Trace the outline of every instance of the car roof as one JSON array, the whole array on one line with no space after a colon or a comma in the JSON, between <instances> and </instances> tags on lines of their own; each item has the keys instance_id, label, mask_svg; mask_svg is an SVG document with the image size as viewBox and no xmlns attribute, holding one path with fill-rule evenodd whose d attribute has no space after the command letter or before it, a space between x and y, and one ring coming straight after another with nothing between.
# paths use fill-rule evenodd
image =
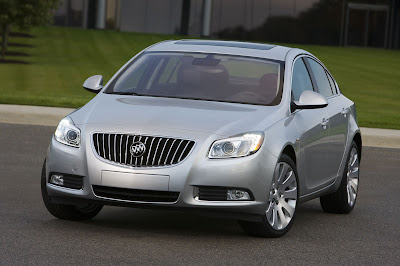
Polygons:
<instances>
[{"instance_id":1,"label":"car roof","mask_svg":"<svg viewBox=\"0 0 400 266\"><path fill-rule=\"evenodd\" d=\"M156 44L148 48L147 51L154 52L158 51L191 52L196 52L226 54L264 58L276 60L284 61L287 54L292 48L277 45L257 43L247 42L230 41L208 40L200 40L191 39L187 40L178 40L164 41Z\"/></svg>"}]
</instances>

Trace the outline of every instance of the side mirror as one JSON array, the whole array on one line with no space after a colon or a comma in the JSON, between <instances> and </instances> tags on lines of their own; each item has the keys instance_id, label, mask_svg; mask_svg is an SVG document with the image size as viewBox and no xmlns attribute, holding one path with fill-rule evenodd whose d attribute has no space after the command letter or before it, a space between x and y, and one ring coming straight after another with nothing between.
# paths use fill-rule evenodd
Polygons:
<instances>
[{"instance_id":1,"label":"side mirror","mask_svg":"<svg viewBox=\"0 0 400 266\"><path fill-rule=\"evenodd\" d=\"M305 90L300 96L299 101L292 101L291 106L291 111L293 112L297 109L312 109L323 108L327 106L328 104L324 96L316 92L308 90Z\"/></svg>"},{"instance_id":2,"label":"side mirror","mask_svg":"<svg viewBox=\"0 0 400 266\"><path fill-rule=\"evenodd\" d=\"M101 75L96 75L89 77L83 84L83 88L93 93L99 93L100 91L103 87L103 76Z\"/></svg>"}]
</instances>

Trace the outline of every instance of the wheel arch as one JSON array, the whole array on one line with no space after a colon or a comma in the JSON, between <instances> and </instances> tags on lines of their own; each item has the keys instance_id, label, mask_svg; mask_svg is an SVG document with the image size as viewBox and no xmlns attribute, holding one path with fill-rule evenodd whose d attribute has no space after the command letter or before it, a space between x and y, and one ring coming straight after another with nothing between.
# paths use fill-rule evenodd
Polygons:
<instances>
[{"instance_id":1,"label":"wheel arch","mask_svg":"<svg viewBox=\"0 0 400 266\"><path fill-rule=\"evenodd\" d=\"M362 142L361 133L358 131L354 134L353 139L353 140L357 145L359 153L359 161L361 161L362 149Z\"/></svg>"},{"instance_id":2,"label":"wheel arch","mask_svg":"<svg viewBox=\"0 0 400 266\"><path fill-rule=\"evenodd\" d=\"M295 151L294 147L290 144L287 144L282 150L281 155L284 154L290 157L293 161L297 169L297 160Z\"/></svg>"}]
</instances>

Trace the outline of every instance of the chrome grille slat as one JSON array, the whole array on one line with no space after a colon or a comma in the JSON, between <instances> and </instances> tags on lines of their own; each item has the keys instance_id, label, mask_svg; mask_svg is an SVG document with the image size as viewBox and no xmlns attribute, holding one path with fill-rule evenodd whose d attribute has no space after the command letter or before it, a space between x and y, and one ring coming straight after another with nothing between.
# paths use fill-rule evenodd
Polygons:
<instances>
[{"instance_id":1,"label":"chrome grille slat","mask_svg":"<svg viewBox=\"0 0 400 266\"><path fill-rule=\"evenodd\" d=\"M125 156L125 164L127 164L127 155L128 147L129 137L131 136L127 135L126 134L127 140L126 141Z\"/></svg>"},{"instance_id":2,"label":"chrome grille slat","mask_svg":"<svg viewBox=\"0 0 400 266\"><path fill-rule=\"evenodd\" d=\"M160 157L158 162L158 166L160 166L161 159L166 146L169 140L169 137L164 144L163 149L162 149Z\"/></svg>"},{"instance_id":3,"label":"chrome grille slat","mask_svg":"<svg viewBox=\"0 0 400 266\"><path fill-rule=\"evenodd\" d=\"M120 151L119 155L120 163L122 163L122 158L121 154L122 150L122 143L123 135L120 135Z\"/></svg>"},{"instance_id":4,"label":"chrome grille slat","mask_svg":"<svg viewBox=\"0 0 400 266\"><path fill-rule=\"evenodd\" d=\"M116 154L116 142L117 136L118 135L114 134L114 161L117 161Z\"/></svg>"},{"instance_id":5,"label":"chrome grille slat","mask_svg":"<svg viewBox=\"0 0 400 266\"><path fill-rule=\"evenodd\" d=\"M137 166L138 165L137 160L138 162L138 157L135 157L135 165L133 166ZM143 136L139 136L138 142L139 141L140 141L142 137ZM133 143L134 143L134 142L133 141Z\"/></svg>"},{"instance_id":6,"label":"chrome grille slat","mask_svg":"<svg viewBox=\"0 0 400 266\"><path fill-rule=\"evenodd\" d=\"M189 156L191 150L194 148L195 142L191 140L187 140L179 138L173 138L153 136L126 134L120 134L114 133L110 134L104 133L93 133L92 141L95 153L100 157L106 160L117 164L135 167L159 167L175 165L179 163ZM140 141L144 144L146 148L142 156L134 157L130 152L130 146L134 143Z\"/></svg>"},{"instance_id":7,"label":"chrome grille slat","mask_svg":"<svg viewBox=\"0 0 400 266\"><path fill-rule=\"evenodd\" d=\"M172 149L174 144L176 141L176 139L173 140L175 141L173 141L169 150L165 159L164 164L165 166L167 161L167 160L170 153Z\"/></svg>"},{"instance_id":8,"label":"chrome grille slat","mask_svg":"<svg viewBox=\"0 0 400 266\"><path fill-rule=\"evenodd\" d=\"M140 162L140 166L144 165L143 164L143 160L144 156L141 156ZM148 138L149 137L146 137L144 142L145 146L146 146Z\"/></svg>"},{"instance_id":9,"label":"chrome grille slat","mask_svg":"<svg viewBox=\"0 0 400 266\"><path fill-rule=\"evenodd\" d=\"M99 140L99 136L97 133L97 139L96 137L97 141L97 145L98 149L100 149Z\"/></svg>"},{"instance_id":10,"label":"chrome grille slat","mask_svg":"<svg viewBox=\"0 0 400 266\"><path fill-rule=\"evenodd\" d=\"M130 165L132 165L133 157L130 153ZM132 143L136 142L135 141L136 136L133 136Z\"/></svg>"},{"instance_id":11,"label":"chrome grille slat","mask_svg":"<svg viewBox=\"0 0 400 266\"><path fill-rule=\"evenodd\" d=\"M188 141L183 150L178 160L178 162L180 162L182 157L185 152L187 148L190 143L190 141Z\"/></svg>"},{"instance_id":12,"label":"chrome grille slat","mask_svg":"<svg viewBox=\"0 0 400 266\"><path fill-rule=\"evenodd\" d=\"M157 144L156 151L155 149L155 154L153 158L152 165L154 165L154 161L155 161L158 149L160 143L162 139L163 138L160 138Z\"/></svg>"},{"instance_id":13,"label":"chrome grille slat","mask_svg":"<svg viewBox=\"0 0 400 266\"><path fill-rule=\"evenodd\" d=\"M104 135L106 134L102 134L103 148L103 156L105 157L106 154L105 149L105 140Z\"/></svg>"},{"instance_id":14,"label":"chrome grille slat","mask_svg":"<svg viewBox=\"0 0 400 266\"><path fill-rule=\"evenodd\" d=\"M146 160L146 164L145 164L147 167L149 159L150 156L153 143L156 138L152 138L149 151L148 152L147 159Z\"/></svg>"},{"instance_id":15,"label":"chrome grille slat","mask_svg":"<svg viewBox=\"0 0 400 266\"><path fill-rule=\"evenodd\" d=\"M111 162L111 145L110 144L111 134L109 134L108 137L108 144L109 158L108 158Z\"/></svg>"},{"instance_id":16,"label":"chrome grille slat","mask_svg":"<svg viewBox=\"0 0 400 266\"><path fill-rule=\"evenodd\" d=\"M179 143L176 149L175 148L175 152L170 162L170 164L172 164L176 155L177 151L178 153L179 148L183 141L183 138Z\"/></svg>"}]
</instances>

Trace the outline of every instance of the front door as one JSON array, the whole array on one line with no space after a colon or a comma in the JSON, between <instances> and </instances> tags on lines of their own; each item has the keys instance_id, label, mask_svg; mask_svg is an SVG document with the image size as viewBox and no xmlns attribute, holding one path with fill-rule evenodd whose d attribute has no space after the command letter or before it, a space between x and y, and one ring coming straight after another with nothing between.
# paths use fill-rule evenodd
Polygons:
<instances>
[{"instance_id":1,"label":"front door","mask_svg":"<svg viewBox=\"0 0 400 266\"><path fill-rule=\"evenodd\" d=\"M298 142L299 140L298 165L298 174L306 181L302 188L305 193L311 192L319 188L325 184L323 180L327 175L327 155L326 150L329 145L329 122L327 121L328 115L325 108L319 108L321 109L301 110L296 110L292 115L297 127L299 134ZM298 101L302 92L306 90L314 90L310 75L303 58L298 58L295 62L293 69L292 86L292 100Z\"/></svg>"},{"instance_id":2,"label":"front door","mask_svg":"<svg viewBox=\"0 0 400 266\"><path fill-rule=\"evenodd\" d=\"M323 186L326 185L326 178L328 174L327 164L328 158L327 150L329 146L329 123L326 121L327 113L324 107L323 109L305 110L296 111L294 115L294 119L300 134L299 143L300 148L299 153L299 175L305 176L307 191L310 192Z\"/></svg>"}]
</instances>

